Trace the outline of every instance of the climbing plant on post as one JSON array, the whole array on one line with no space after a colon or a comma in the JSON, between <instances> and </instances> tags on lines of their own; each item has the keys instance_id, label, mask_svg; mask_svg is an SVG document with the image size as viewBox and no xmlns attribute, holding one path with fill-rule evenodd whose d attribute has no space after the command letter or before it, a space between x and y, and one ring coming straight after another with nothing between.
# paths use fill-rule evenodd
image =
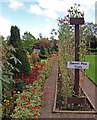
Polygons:
<instances>
[{"instance_id":1,"label":"climbing plant on post","mask_svg":"<svg viewBox=\"0 0 97 120\"><path fill-rule=\"evenodd\" d=\"M77 53L76 55L79 57L76 60L76 61L80 59L80 61L83 61L85 59L85 55L87 51L86 50L85 46L86 42L86 39L85 38L87 34L87 29L83 26L85 25L80 25L79 27L77 26L78 29L80 27L79 32L79 37L80 35L79 41L79 45L77 45L77 46L79 50L76 49L76 44L74 40L75 36L75 32L77 29L75 29L75 24L71 25L70 22L71 20L69 19L73 19L77 18L76 19L80 18L82 19L84 18L84 13L80 12L79 7L79 5L75 4L74 5L74 6L69 8L68 13L70 14L68 14L63 18L59 18L58 21L58 27L59 27L58 31L59 43L58 41L59 54L60 58L59 56L60 70L62 71L61 74L62 72L63 84L62 89L64 90L63 92L63 96L65 96L64 101L67 105L68 104L69 104L68 98L71 97L71 98L78 95L78 89L80 87L76 86L78 87L76 88L74 84L75 84L74 81L74 73L73 75L74 69L70 69L67 67L68 61L74 61L75 59L75 50ZM76 101L78 97L74 98L76 99L70 99L71 103L72 101L73 100L73 104L74 102L75 101ZM84 20L83 19L82 22L78 24L84 24ZM54 34L55 32L55 30L51 32ZM81 102L85 99L80 99ZM77 20L76 23L77 25L78 23L78 21ZM79 84L79 82L77 81L78 83L76 84ZM67 103L65 101L68 101ZM78 35L77 33L76 35ZM76 89L77 89L77 90L74 90ZM77 91L77 92L76 92L74 91ZM70 86L72 87L69 87Z\"/></svg>"}]
</instances>

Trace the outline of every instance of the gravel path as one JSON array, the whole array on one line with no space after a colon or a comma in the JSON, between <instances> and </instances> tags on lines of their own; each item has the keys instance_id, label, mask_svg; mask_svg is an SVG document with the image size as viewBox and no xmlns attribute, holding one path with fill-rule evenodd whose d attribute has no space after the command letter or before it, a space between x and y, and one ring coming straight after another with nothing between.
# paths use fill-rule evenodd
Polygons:
<instances>
[{"instance_id":1,"label":"gravel path","mask_svg":"<svg viewBox=\"0 0 97 120\"><path fill-rule=\"evenodd\" d=\"M57 77L58 65L58 56L57 59L54 64L52 70L51 76L46 80L45 81L44 91L48 94L46 96L46 99L47 97L46 102L43 103L41 114L40 116L41 120L47 120L47 118L50 118L50 120L54 120L54 118L58 118L58 120L64 120L62 119L67 120L97 120L93 118L95 118L95 115L91 114L83 114L79 113L81 114L73 113L55 113L51 112L53 111L54 102L55 92L55 86ZM79 119L80 117L82 119ZM77 117L78 119L76 119ZM73 119L70 119L71 118ZM88 119L85 119L86 118Z\"/></svg>"},{"instance_id":2,"label":"gravel path","mask_svg":"<svg viewBox=\"0 0 97 120\"><path fill-rule=\"evenodd\" d=\"M89 96L89 98L92 103L92 104L95 108L97 111L97 87L86 75L85 78L83 81L81 81L80 85L83 89L87 95L88 98ZM80 72L80 76L83 76L83 74L84 73Z\"/></svg>"}]
</instances>

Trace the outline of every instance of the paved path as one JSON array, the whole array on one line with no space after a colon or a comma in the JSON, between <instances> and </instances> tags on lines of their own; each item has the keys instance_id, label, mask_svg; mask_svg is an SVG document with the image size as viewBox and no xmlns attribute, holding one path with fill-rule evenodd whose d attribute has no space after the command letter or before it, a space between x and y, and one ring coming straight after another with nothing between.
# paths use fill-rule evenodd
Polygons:
<instances>
[{"instance_id":1,"label":"paved path","mask_svg":"<svg viewBox=\"0 0 97 120\"><path fill-rule=\"evenodd\" d=\"M55 94L55 86L57 77L58 63L58 57L54 64L52 70L51 76L45 81L44 91L47 93L46 98L47 98L45 103L43 103L43 105L40 118L42 119L40 120L47 120L47 118L52 118L52 119L49 120L57 120L57 119L53 119L55 118L59 118L58 119L59 120L63 120L64 117L64 120L94 120L93 118L95 118L95 115L89 114L79 114L75 113L77 114L72 113L74 114L68 113L55 113L51 112L53 111L54 100ZM73 119L69 119L69 118L73 118ZM78 119L74 119L76 118L78 118ZM82 119L79 119L80 117ZM86 118L88 119L85 119Z\"/></svg>"}]
</instances>

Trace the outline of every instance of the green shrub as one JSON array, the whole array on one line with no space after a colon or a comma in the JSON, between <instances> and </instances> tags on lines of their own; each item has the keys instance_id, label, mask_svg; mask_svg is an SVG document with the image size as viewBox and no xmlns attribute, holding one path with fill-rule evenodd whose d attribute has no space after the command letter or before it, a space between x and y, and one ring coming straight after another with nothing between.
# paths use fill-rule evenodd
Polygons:
<instances>
[{"instance_id":1,"label":"green shrub","mask_svg":"<svg viewBox=\"0 0 97 120\"><path fill-rule=\"evenodd\" d=\"M44 54L39 53L39 57L42 59L47 59L47 56L43 55Z\"/></svg>"},{"instance_id":2,"label":"green shrub","mask_svg":"<svg viewBox=\"0 0 97 120\"><path fill-rule=\"evenodd\" d=\"M19 30L17 26L12 26L11 29L11 34L9 42L9 44L12 44L15 48L16 52L13 52L13 53L17 59L18 58L21 62L22 63L21 65L18 61L16 65L13 60L9 60L9 62L13 64L13 66L17 67L18 68L20 72L15 71L17 70L11 71L16 75L17 74L22 75L20 74L24 73L24 75L28 75L29 76L31 71L30 70L30 66L26 53L22 44L22 42L20 38L20 35Z\"/></svg>"},{"instance_id":3,"label":"green shrub","mask_svg":"<svg viewBox=\"0 0 97 120\"><path fill-rule=\"evenodd\" d=\"M51 54L51 48L50 50L49 46L47 50L49 55Z\"/></svg>"},{"instance_id":4,"label":"green shrub","mask_svg":"<svg viewBox=\"0 0 97 120\"><path fill-rule=\"evenodd\" d=\"M45 51L44 44L41 44L40 46L40 50L39 57L42 59L46 59L48 57L45 55Z\"/></svg>"}]
</instances>

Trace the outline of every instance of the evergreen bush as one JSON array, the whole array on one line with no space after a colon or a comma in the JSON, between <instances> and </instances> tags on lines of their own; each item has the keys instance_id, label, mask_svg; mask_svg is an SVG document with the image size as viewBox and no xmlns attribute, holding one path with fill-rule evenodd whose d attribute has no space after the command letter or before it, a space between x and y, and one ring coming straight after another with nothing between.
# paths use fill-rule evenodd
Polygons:
<instances>
[{"instance_id":1,"label":"evergreen bush","mask_svg":"<svg viewBox=\"0 0 97 120\"><path fill-rule=\"evenodd\" d=\"M16 51L17 52L13 52L13 53L17 59L18 58L21 62L22 63L21 65L18 61L16 65L13 60L9 60L9 63L10 61L13 65L14 66L18 68L19 70L19 72L15 71L17 70L12 71L15 75L18 74L21 76L23 72L24 75L28 75L29 76L31 71L30 70L30 66L26 53L22 44L22 42L20 38L20 34L19 30L17 26L11 26L11 34L9 42L9 44L11 44L15 47Z\"/></svg>"},{"instance_id":2,"label":"evergreen bush","mask_svg":"<svg viewBox=\"0 0 97 120\"><path fill-rule=\"evenodd\" d=\"M44 44L41 44L40 46L40 50L39 57L42 59L46 59L47 57L45 54L45 49Z\"/></svg>"}]
</instances>

